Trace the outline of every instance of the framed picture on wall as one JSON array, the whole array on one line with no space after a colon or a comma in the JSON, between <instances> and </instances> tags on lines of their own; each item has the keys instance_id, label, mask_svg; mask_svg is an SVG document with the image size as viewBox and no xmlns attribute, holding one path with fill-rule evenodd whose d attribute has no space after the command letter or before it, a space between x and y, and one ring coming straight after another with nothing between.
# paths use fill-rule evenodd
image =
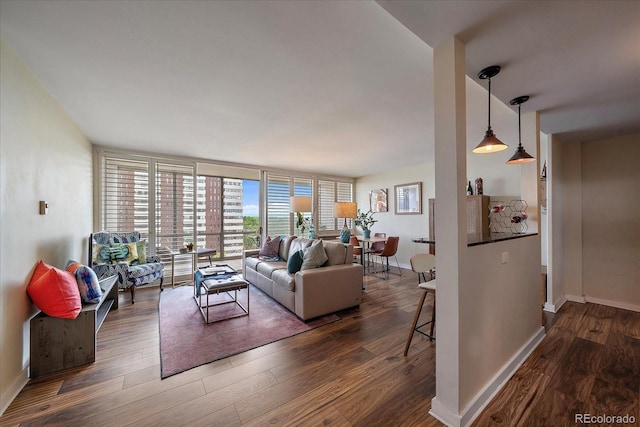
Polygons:
<instances>
[{"instance_id":1,"label":"framed picture on wall","mask_svg":"<svg viewBox=\"0 0 640 427\"><path fill-rule=\"evenodd\" d=\"M388 203L387 199L388 195L387 189L377 189L371 191L369 195L370 199L370 210L374 212L388 212Z\"/></svg>"},{"instance_id":2,"label":"framed picture on wall","mask_svg":"<svg viewBox=\"0 0 640 427\"><path fill-rule=\"evenodd\" d=\"M422 214L421 193L421 182L417 182L413 183L397 185L394 187L395 199L395 215L410 214Z\"/></svg>"}]
</instances>

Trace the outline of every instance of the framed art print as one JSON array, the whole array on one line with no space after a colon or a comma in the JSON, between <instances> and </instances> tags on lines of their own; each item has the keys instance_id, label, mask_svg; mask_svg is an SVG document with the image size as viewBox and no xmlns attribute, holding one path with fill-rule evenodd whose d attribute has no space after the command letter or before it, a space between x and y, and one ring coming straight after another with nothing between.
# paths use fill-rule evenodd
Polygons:
<instances>
[{"instance_id":1,"label":"framed art print","mask_svg":"<svg viewBox=\"0 0 640 427\"><path fill-rule=\"evenodd\" d=\"M387 189L377 189L371 191L369 195L370 199L370 210L373 212L388 212Z\"/></svg>"},{"instance_id":2,"label":"framed art print","mask_svg":"<svg viewBox=\"0 0 640 427\"><path fill-rule=\"evenodd\" d=\"M421 182L416 182L414 183L396 185L394 189L395 197L395 215L410 214L422 214L421 193Z\"/></svg>"}]
</instances>

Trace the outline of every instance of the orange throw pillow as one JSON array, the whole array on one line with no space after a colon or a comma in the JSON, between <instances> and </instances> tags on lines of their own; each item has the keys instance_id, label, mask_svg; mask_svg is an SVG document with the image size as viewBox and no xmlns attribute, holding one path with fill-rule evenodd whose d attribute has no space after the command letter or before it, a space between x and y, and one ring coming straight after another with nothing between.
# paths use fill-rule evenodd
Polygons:
<instances>
[{"instance_id":1,"label":"orange throw pillow","mask_svg":"<svg viewBox=\"0 0 640 427\"><path fill-rule=\"evenodd\" d=\"M82 308L80 294L75 276L67 271L63 271L39 261L27 287L27 292L37 307L49 316L72 319L77 317Z\"/></svg>"}]
</instances>

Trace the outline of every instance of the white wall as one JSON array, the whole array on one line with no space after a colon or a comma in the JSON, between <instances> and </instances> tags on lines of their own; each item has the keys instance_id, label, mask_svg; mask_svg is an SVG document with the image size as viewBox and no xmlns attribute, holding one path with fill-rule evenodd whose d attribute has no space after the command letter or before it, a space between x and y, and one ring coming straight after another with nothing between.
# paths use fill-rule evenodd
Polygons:
<instances>
[{"instance_id":1,"label":"white wall","mask_svg":"<svg viewBox=\"0 0 640 427\"><path fill-rule=\"evenodd\" d=\"M581 279L583 283L583 293L588 300L640 311L640 169L638 165L640 158L640 133L611 139L582 143L582 275ZM570 293L574 289L567 287L565 292ZM573 218L566 218L569 223Z\"/></svg>"},{"instance_id":2,"label":"white wall","mask_svg":"<svg viewBox=\"0 0 640 427\"><path fill-rule=\"evenodd\" d=\"M92 228L92 148L90 143L7 44L0 40L0 198L0 305L0 411L4 411L26 382L29 359L29 318L35 311L26 292L26 288L36 262L41 259L50 264L63 268L69 258L86 259L86 240ZM49 202L49 214L39 215L38 200Z\"/></svg>"},{"instance_id":3,"label":"white wall","mask_svg":"<svg viewBox=\"0 0 640 427\"><path fill-rule=\"evenodd\" d=\"M367 211L369 207L369 191L376 189L388 189L388 213L375 213L373 218L379 221L372 226L372 233L379 232L384 232L389 236L400 236L397 255L398 261L403 268L410 268L409 258L415 253L428 251L428 245L411 242L414 237L428 237L428 226L429 222L428 209L428 198L435 198L434 173L434 162L430 161L417 165L360 178L356 183L356 201L360 210ZM395 215L394 186L400 184L404 184L422 181L422 215ZM357 233L361 235L361 230L357 227Z\"/></svg>"},{"instance_id":4,"label":"white wall","mask_svg":"<svg viewBox=\"0 0 640 427\"><path fill-rule=\"evenodd\" d=\"M583 296L582 285L582 229L583 225L582 210L582 144L562 144L563 155L562 172L563 201L562 211L563 255L563 277L564 293L581 298Z\"/></svg>"},{"instance_id":5,"label":"white wall","mask_svg":"<svg viewBox=\"0 0 640 427\"><path fill-rule=\"evenodd\" d=\"M435 170L434 155L432 151L424 163L412 166L362 177L356 180L356 201L360 209L365 211L369 209L369 191L376 189L388 189L389 213L375 213L374 218L380 221L372 227L372 232L385 232L388 236L395 235L401 237L397 256L401 267L410 268L409 259L414 253L428 251L427 245L412 243L411 239L417 237L428 237L428 198L435 198ZM518 143L517 112L494 98L492 98L492 127L503 142L507 143L510 148L500 153L489 155L467 155L467 181L471 181L474 188L474 180L479 177L483 178L484 194L506 202L521 197L521 167L504 164L513 154ZM422 215L395 215L394 186L414 182L422 182ZM484 119L487 113L487 91L473 80L465 76L466 100L466 117L481 115ZM487 126L468 126L466 130L467 152L470 153L483 137ZM531 142L525 148L531 153L535 153L535 143ZM529 200L531 207L528 212L531 216L536 207L536 201ZM434 135L425 135L425 143L433 144ZM469 125L479 120L467 120ZM483 119L478 122L487 124ZM359 227L356 233L361 234Z\"/></svg>"}]
</instances>

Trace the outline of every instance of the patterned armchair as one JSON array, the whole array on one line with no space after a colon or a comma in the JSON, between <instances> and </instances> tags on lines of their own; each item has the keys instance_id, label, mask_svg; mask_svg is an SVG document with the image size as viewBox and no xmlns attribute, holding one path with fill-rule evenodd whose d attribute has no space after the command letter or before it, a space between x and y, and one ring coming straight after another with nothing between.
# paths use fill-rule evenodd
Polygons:
<instances>
[{"instance_id":1,"label":"patterned armchair","mask_svg":"<svg viewBox=\"0 0 640 427\"><path fill-rule=\"evenodd\" d=\"M132 305L135 301L135 293L136 287L151 283L159 279L161 292L162 290L164 265L158 256L152 255L146 255L147 242L141 239L140 232L108 232L102 231L91 234L89 238L89 264L96 273L99 279L110 276L117 275L119 288L131 290Z\"/></svg>"}]
</instances>

